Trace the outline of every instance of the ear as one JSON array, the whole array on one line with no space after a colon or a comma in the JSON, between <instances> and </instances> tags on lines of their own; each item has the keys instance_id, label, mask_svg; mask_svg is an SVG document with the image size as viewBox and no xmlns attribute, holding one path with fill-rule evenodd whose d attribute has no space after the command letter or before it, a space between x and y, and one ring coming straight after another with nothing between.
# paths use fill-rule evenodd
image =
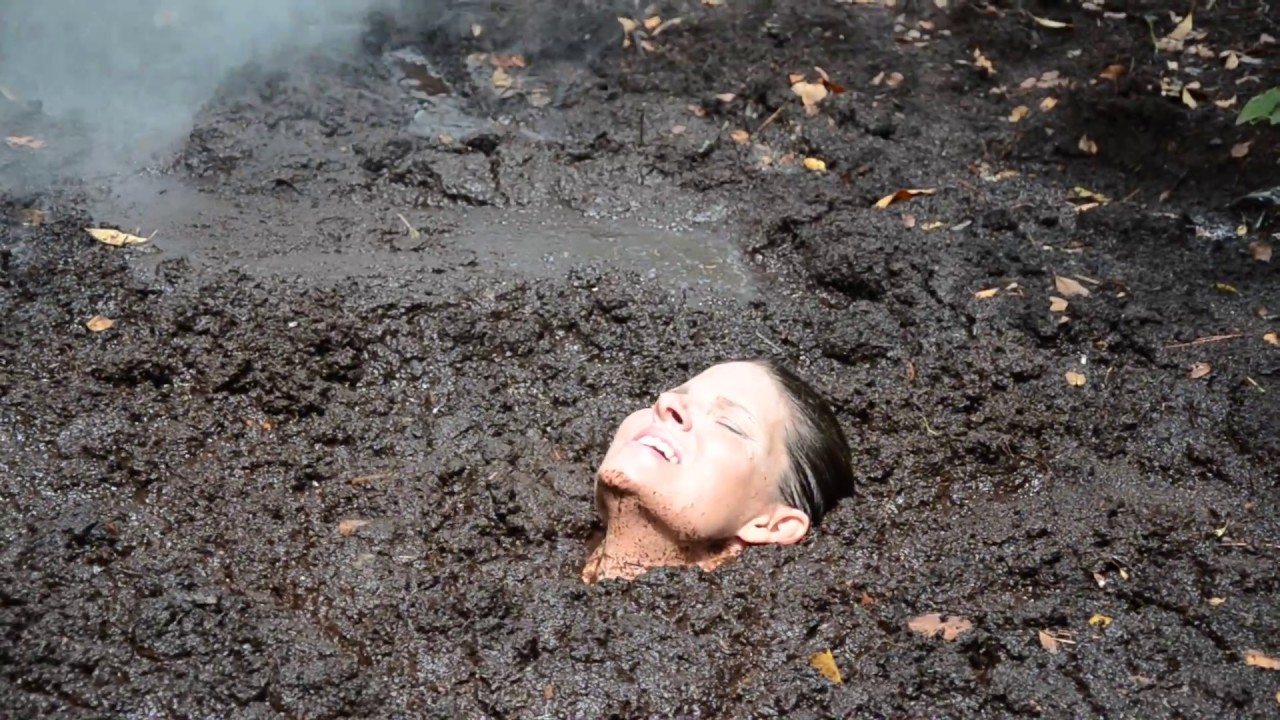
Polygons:
<instances>
[{"instance_id":1,"label":"ear","mask_svg":"<svg viewBox=\"0 0 1280 720\"><path fill-rule=\"evenodd\" d=\"M807 535L811 523L809 516L801 510L777 503L767 514L762 514L752 519L739 530L736 536L742 542L749 545L780 544L787 545L799 542Z\"/></svg>"}]
</instances>

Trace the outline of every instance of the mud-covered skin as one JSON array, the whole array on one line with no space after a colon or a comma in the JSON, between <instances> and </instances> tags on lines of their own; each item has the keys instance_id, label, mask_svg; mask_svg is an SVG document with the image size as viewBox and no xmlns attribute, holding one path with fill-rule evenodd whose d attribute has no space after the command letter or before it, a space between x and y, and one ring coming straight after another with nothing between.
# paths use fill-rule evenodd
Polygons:
<instances>
[{"instance_id":1,"label":"mud-covered skin","mask_svg":"<svg viewBox=\"0 0 1280 720\"><path fill-rule=\"evenodd\" d=\"M0 716L20 718L645 717L1273 717L1278 676L1243 663L1246 648L1280 655L1275 460L1280 449L1280 348L1264 344L1260 305L1280 312L1274 265L1250 260L1245 239L1199 239L1184 219L1235 224L1226 202L1274 177L1275 129L1234 129L1230 117L1188 113L1101 86L1068 93L1009 147L1008 106L971 67L954 65L980 44L1009 86L1048 69L1087 79L1112 61L1151 53L1145 23L1100 25L1079 9L1049 9L1077 26L1070 38L1037 30L1018 16L934 18L954 35L919 49L893 44L888 14L825 2L778 10L746 2L699 9L648 58L600 50L600 82L579 87L570 106L528 115L557 140L544 144L513 133L464 149L404 137L405 108L374 58L243 75L202 115L171 176L217 206L200 216L179 203L132 212L169 212L155 251L105 249L79 232L87 224L125 221L92 214L98 187L6 199L6 214L34 202L50 214L42 228L4 227L0 263ZM579 575L594 522L591 475L619 419L658 390L720 359L770 352L778 346L834 400L854 444L859 490L801 547L753 549L715 572L661 569L630 583L583 584ZM597 213L727 207L763 283L758 302L680 292L659 279L594 266L538 280L485 267L446 239L481 205L566 206ZM852 89L806 121L793 109L762 135L776 148L824 158L829 174L758 170L750 151L718 136L721 125L756 129L787 95L783 76L818 63ZM406 259L349 281L290 271L291 250L321 247L355 258L380 250ZM927 611L966 615L976 627L954 644L912 636L904 622ZM1054 272L1100 279L1090 298L1072 299L1065 326L1047 312ZM1219 10L1196 20L1241 48L1271 23ZM1062 200L1073 184L1131 200L1077 215ZM1137 134L1129 124L1094 128L1102 103L1158 120ZM939 193L879 212L869 204L898 187L939 187ZM836 688L806 665L809 655L830 648L848 682ZM992 184L969 172L987 142L992 167L1023 174ZM1041 629L1069 630L1077 643L1051 656L1036 641ZM1064 153L1085 130L1105 149L1094 159ZM973 291L1015 282L1024 292L975 301ZM881 69L907 76L897 92L869 84ZM1243 338L1181 349L1167 345L1232 332ZM1252 137L1249 161L1231 162L1225 148ZM92 335L82 323L101 312L117 327ZM747 99L719 108L710 96L730 90ZM1187 379L1193 361L1214 366L1207 380ZM1106 631L1087 626L1095 612L1115 618ZM1070 368L1089 377L1082 389L1063 381ZM410 242L396 212L424 231ZM687 112L694 101L712 109L705 122ZM340 520L371 521L344 538ZM1197 152L1155 152L1176 139ZM1155 78L1162 58L1134 74Z\"/></svg>"}]
</instances>

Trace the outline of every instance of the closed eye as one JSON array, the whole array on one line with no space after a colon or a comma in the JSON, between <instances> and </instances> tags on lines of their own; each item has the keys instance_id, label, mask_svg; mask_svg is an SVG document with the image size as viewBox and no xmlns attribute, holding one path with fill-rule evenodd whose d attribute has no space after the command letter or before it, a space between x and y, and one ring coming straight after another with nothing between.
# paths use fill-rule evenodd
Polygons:
<instances>
[{"instance_id":1,"label":"closed eye","mask_svg":"<svg viewBox=\"0 0 1280 720\"><path fill-rule=\"evenodd\" d=\"M740 436L745 437L745 434L740 430L728 423L721 421L717 423L735 434Z\"/></svg>"}]
</instances>

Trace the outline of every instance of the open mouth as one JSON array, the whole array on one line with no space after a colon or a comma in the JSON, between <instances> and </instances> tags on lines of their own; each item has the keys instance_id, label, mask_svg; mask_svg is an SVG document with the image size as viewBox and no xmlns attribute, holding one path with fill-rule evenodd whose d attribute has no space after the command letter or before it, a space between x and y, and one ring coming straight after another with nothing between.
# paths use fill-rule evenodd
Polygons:
<instances>
[{"instance_id":1,"label":"open mouth","mask_svg":"<svg viewBox=\"0 0 1280 720\"><path fill-rule=\"evenodd\" d=\"M637 442L653 450L661 456L668 462L674 464L680 464L680 455L673 446L661 438L651 435L646 435L637 439Z\"/></svg>"}]
</instances>

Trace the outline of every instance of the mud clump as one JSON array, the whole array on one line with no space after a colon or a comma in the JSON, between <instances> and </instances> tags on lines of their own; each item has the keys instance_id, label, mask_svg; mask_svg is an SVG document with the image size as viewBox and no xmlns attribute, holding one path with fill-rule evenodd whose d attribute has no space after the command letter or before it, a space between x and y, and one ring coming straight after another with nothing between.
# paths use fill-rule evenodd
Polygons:
<instances>
[{"instance_id":1,"label":"mud clump","mask_svg":"<svg viewBox=\"0 0 1280 720\"><path fill-rule=\"evenodd\" d=\"M0 250L0 715L7 717L688 717L1001 716L1269 717L1275 710L1276 674L1244 663L1246 649L1280 655L1275 610L1277 364L1274 267L1248 256L1249 237L1235 236L1234 183L1260 179L1260 166L1209 158L1183 178L1186 160L1068 155L1040 129L1011 138L1005 103L965 59L977 42L1010 82L1055 69L1084 79L1073 111L1030 118L1075 138L1092 102L1149 111L1148 100L1091 90L1086 81L1132 43L1127 32L1070 8L1079 56L1026 50L1063 42L1008 16L939 15L928 45L895 43L892 14L844 3L782 10L696 6L649 51L601 51L571 103L468 108L504 127L479 144L446 143L409 132L421 99L406 95L384 61L391 40L412 45L420 27L382 28L355 58L318 58L271 72L247 69L208 104L168 173L108 194L89 182L4 197ZM800 547L754 549L713 573L663 568L633 581L584 585L579 574L595 524L591 476L619 419L691 372L731 357L782 354L831 398L853 444L858 490ZM818 65L850 88L809 117L795 104L758 130L787 97L786 73ZM421 47L460 98L469 97L463 55L506 50L484 36ZM567 247L562 220L518 224L519 264L491 242L506 210L537 218L580 216ZM1249 132L1262 158L1277 134L1205 115L1193 127L1232 145ZM142 247L107 248L82 229L106 224L162 231ZM913 634L907 621L931 613L968 618L973 628L950 640ZM1255 36L1255 27L1222 9L1196 21L1228 40ZM1071 276L1091 291L1050 313L1055 275ZM1074 185L1116 200L1081 214L1067 203ZM939 190L881 210L874 200L907 187ZM836 686L808 663L828 649L845 681ZM908 78L896 89L869 82L884 69ZM671 237L734 238L682 250ZM1041 630L1071 641L1052 654L1039 641ZM804 171L802 157L823 158L827 172ZM115 323L99 333L84 327L97 314ZM1090 131L1104 154L1111 138L1103 126ZM731 128L750 129L750 145L730 140ZM1175 121L1149 132L1182 133Z\"/></svg>"}]
</instances>

